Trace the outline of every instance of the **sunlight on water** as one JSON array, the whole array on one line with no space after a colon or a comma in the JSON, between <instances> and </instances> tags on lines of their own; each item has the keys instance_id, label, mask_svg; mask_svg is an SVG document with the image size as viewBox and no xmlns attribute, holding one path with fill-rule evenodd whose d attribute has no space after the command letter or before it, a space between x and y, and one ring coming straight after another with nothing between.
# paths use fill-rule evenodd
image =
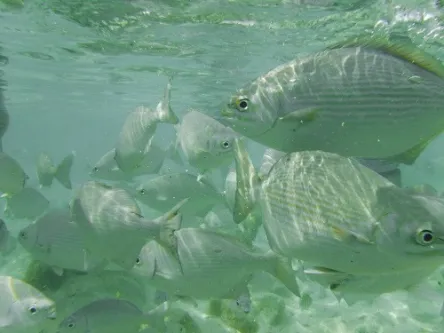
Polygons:
<instances>
[{"instance_id":1,"label":"sunlight on water","mask_svg":"<svg viewBox=\"0 0 444 333\"><path fill-rule=\"evenodd\" d=\"M171 108L181 120L191 108L215 117L232 93L260 75L299 56L312 54L336 42L360 35L385 34L409 40L444 63L444 2L437 0L229 0L192 1L184 0L0 0L0 81L10 119L9 127L3 138L3 151L18 161L28 176L27 186L35 188L49 200L51 208L66 207L82 184L91 180L91 173L101 156L115 147L127 115L140 105L154 109L163 98L166 85L171 78ZM173 313L168 318L166 332L317 333L408 333L443 332L444 274L443 266L410 290L398 290L371 298L339 300L331 290L307 278L302 272L302 264L295 260L292 265L303 295L299 299L283 286L282 270L274 276L261 273L273 271L266 264L271 257L264 255L269 249L266 234L261 228L255 240L259 252L238 251L233 247L230 259L257 261L254 273L243 266L223 261L215 268L216 257L205 254L207 279L214 279L214 288L230 284L230 278L251 279L247 289L236 290L244 298L222 300L195 300L179 295L172 300ZM2 215L10 232L13 249L0 257L1 274L25 280L58 303L57 324L73 312L98 299L111 298L129 300L146 313L172 295L157 292L146 275L139 276L119 269L90 273L67 271L61 276L33 261L29 253L18 242L20 231L33 221L14 218L11 207L6 209L8 197L2 195ZM183 222L238 234L243 228L255 234L258 226L254 216L241 228L223 221L232 213L220 199L230 185L225 179L229 166L222 167L198 182L180 178L183 172L200 173L192 166L175 162L176 130L179 124L158 125L154 142L166 156L160 175L174 174L185 186L172 187L124 178L113 184L128 190L138 201L143 216L147 219L159 218L181 199L192 196ZM430 184L440 193L444 193L444 139L442 135L432 141L412 165L401 165L403 187ZM75 161L71 171L72 189L68 189L56 176L51 187L40 187L35 163L42 152L48 154L56 166L72 152ZM56 333L56 326L40 327L32 325L26 330L3 328L5 302L0 285L0 331L6 333ZM265 147L249 139L248 150L255 167L259 169ZM125 328L104 328L97 321L92 329L74 331L79 333L126 332ZM106 304L124 322L127 308ZM158 332L163 330L141 323L135 331ZM161 260L174 262L175 256L166 251ZM161 209L142 204L146 197L156 203ZM150 192L149 186L163 186L164 192ZM164 262L163 273L169 275L174 270ZM73 248L78 240L64 235ZM211 128L203 123L190 131ZM228 241L217 239L212 243L228 245ZM192 286L195 281L191 279L184 288ZM29 201L22 209L31 209ZM211 142L204 147L215 149ZM195 252L200 243L194 240ZM182 252L192 251L183 245ZM217 133L205 134L218 138ZM193 259L186 262L192 268ZM111 319L103 315L103 322ZM0 94L0 111L3 102Z\"/></svg>"}]
</instances>

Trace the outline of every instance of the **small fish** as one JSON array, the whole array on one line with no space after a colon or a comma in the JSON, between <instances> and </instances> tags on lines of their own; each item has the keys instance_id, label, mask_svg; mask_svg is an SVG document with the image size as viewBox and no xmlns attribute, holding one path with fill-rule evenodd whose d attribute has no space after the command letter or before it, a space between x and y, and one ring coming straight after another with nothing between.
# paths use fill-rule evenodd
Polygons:
<instances>
[{"instance_id":1,"label":"small fish","mask_svg":"<svg viewBox=\"0 0 444 333\"><path fill-rule=\"evenodd\" d=\"M256 187L257 197L240 197L239 207L252 206L257 202L261 208L264 227L269 244L275 252L287 257L298 259L311 264L348 274L359 275L381 275L403 271L407 274L413 265L426 271L438 265L444 248L444 203L440 205L437 198L413 196L370 169L353 159L321 151L290 153L276 162L264 180L251 184L244 182L247 188ZM255 171L244 157L241 161L237 156L248 154L235 142L235 158L240 167L238 171L246 173L243 179L253 179Z\"/></svg>"},{"instance_id":2,"label":"small fish","mask_svg":"<svg viewBox=\"0 0 444 333\"><path fill-rule=\"evenodd\" d=\"M0 192L6 195L11 196L20 192L24 188L27 181L29 177L25 172L17 161L7 154L3 152L0 152Z\"/></svg>"},{"instance_id":3,"label":"small fish","mask_svg":"<svg viewBox=\"0 0 444 333\"><path fill-rule=\"evenodd\" d=\"M178 210L187 202L187 198L175 201L175 206L171 208L163 215L154 220L144 219L136 202L126 190L116 187L112 187L96 181L91 181L82 185L71 203L72 218L79 226L85 238L87 253L106 259L126 269L130 269L134 264L134 259L139 253L144 244L151 239L156 239L174 251L175 242L172 236L175 230L180 228L182 217Z\"/></svg>"},{"instance_id":4,"label":"small fish","mask_svg":"<svg viewBox=\"0 0 444 333\"><path fill-rule=\"evenodd\" d=\"M60 208L52 210L31 224L22 229L19 233L18 240L25 250L29 252L33 258L41 261L50 266L57 275L62 275L65 269L86 272L105 265L105 261L101 258L95 258L87 253L85 241L78 225L71 221L71 215L68 208Z\"/></svg>"},{"instance_id":5,"label":"small fish","mask_svg":"<svg viewBox=\"0 0 444 333\"><path fill-rule=\"evenodd\" d=\"M224 104L217 120L239 133L268 147L286 152L312 151L320 150L350 157L391 159L397 162L412 164L428 144L444 130L444 114L441 109L444 104L444 65L432 56L408 42L394 38L378 37L359 37L331 46L320 52L288 62L275 68L246 85L231 96Z\"/></svg>"},{"instance_id":6,"label":"small fish","mask_svg":"<svg viewBox=\"0 0 444 333\"><path fill-rule=\"evenodd\" d=\"M154 287L164 291L168 294L197 299L237 299L245 290L245 284L250 280L253 273L261 271L267 272L282 282L290 291L299 297L299 287L295 279L294 273L287 260L271 252L266 253L245 244L239 239L230 235L202 228L184 228L174 232L177 240L177 255L172 253L154 240L146 244L137 258L137 263L133 269L135 273L147 277L147 282Z\"/></svg>"},{"instance_id":7,"label":"small fish","mask_svg":"<svg viewBox=\"0 0 444 333\"><path fill-rule=\"evenodd\" d=\"M248 289L238 297L235 302L236 302L236 305L245 313L250 313L252 305L251 296L248 290Z\"/></svg>"},{"instance_id":8,"label":"small fish","mask_svg":"<svg viewBox=\"0 0 444 333\"><path fill-rule=\"evenodd\" d=\"M12 196L6 197L5 215L12 217L10 218L33 220L41 215L49 208L50 204L49 200L41 193L37 190L29 187L25 187L22 191Z\"/></svg>"},{"instance_id":9,"label":"small fish","mask_svg":"<svg viewBox=\"0 0 444 333\"><path fill-rule=\"evenodd\" d=\"M16 246L16 242L14 238L15 237L12 237L6 224L3 219L0 219L0 252L4 255L6 255L10 253L14 250Z\"/></svg>"},{"instance_id":10,"label":"small fish","mask_svg":"<svg viewBox=\"0 0 444 333\"><path fill-rule=\"evenodd\" d=\"M149 148L152 139L159 123L165 123L176 124L180 121L170 108L170 96L171 84L169 81L165 90L164 97L154 110L141 106L128 115L119 136L115 151L115 159L118 166L123 172L131 172L140 167L146 153Z\"/></svg>"},{"instance_id":11,"label":"small fish","mask_svg":"<svg viewBox=\"0 0 444 333\"><path fill-rule=\"evenodd\" d=\"M56 309L54 301L43 295L41 292L30 285L18 279L8 276L0 276L0 293L1 297L0 306L0 331L10 333L27 333L31 331L40 332L41 329L52 327L54 318L56 320Z\"/></svg>"},{"instance_id":12,"label":"small fish","mask_svg":"<svg viewBox=\"0 0 444 333\"><path fill-rule=\"evenodd\" d=\"M191 166L195 167L202 175L214 169L219 169L227 166L232 163L233 159L232 152L232 148L233 139L239 135L230 128L223 125L209 116L195 110L190 110L185 115L179 125L176 125L178 143L182 149L186 158Z\"/></svg>"},{"instance_id":13,"label":"small fish","mask_svg":"<svg viewBox=\"0 0 444 333\"><path fill-rule=\"evenodd\" d=\"M115 159L115 148L109 151L99 159L99 160L93 167L90 172L90 176L97 179L116 181L130 181L137 177L150 174L157 174L160 170L166 158L176 159L173 145L169 149L165 150L154 144L151 144L145 153L143 159L140 163L140 166L132 171L128 172L124 172L119 168Z\"/></svg>"},{"instance_id":14,"label":"small fish","mask_svg":"<svg viewBox=\"0 0 444 333\"><path fill-rule=\"evenodd\" d=\"M100 333L104 332L109 333L138 332L147 327L151 327L155 328L160 332L165 332L164 318L166 311L161 307L153 309L147 313L143 313L136 305L126 300L114 299L99 299L77 310L63 320L58 327L57 333Z\"/></svg>"},{"instance_id":15,"label":"small fish","mask_svg":"<svg viewBox=\"0 0 444 333\"><path fill-rule=\"evenodd\" d=\"M72 189L72 185L70 175L75 155L73 151L63 159L58 166L55 166L52 160L48 154L44 153L40 153L37 160L37 174L39 182L42 187L50 187L52 184L54 178L58 180L61 185L68 189Z\"/></svg>"},{"instance_id":16,"label":"small fish","mask_svg":"<svg viewBox=\"0 0 444 333\"><path fill-rule=\"evenodd\" d=\"M216 204L224 202L223 195L211 184L204 179L199 180L197 176L184 172L182 173L176 173L166 174L152 178L142 183L135 189L134 194L135 198L142 203L160 212L167 210L176 202L185 198L190 198L184 206L181 211L185 218L197 216L205 216Z\"/></svg>"}]
</instances>

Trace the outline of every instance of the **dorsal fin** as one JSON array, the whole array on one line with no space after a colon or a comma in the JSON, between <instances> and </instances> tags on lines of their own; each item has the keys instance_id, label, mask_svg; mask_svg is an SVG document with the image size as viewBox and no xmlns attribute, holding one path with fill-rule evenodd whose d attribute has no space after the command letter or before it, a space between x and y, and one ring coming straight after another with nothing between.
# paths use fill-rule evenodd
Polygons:
<instances>
[{"instance_id":1,"label":"dorsal fin","mask_svg":"<svg viewBox=\"0 0 444 333\"><path fill-rule=\"evenodd\" d=\"M359 47L372 48L409 62L418 66L444 79L444 65L432 55L422 50L409 41L405 38L390 38L382 36L375 37L365 36L358 36L329 46L325 49L331 50L340 48Z\"/></svg>"}]
</instances>

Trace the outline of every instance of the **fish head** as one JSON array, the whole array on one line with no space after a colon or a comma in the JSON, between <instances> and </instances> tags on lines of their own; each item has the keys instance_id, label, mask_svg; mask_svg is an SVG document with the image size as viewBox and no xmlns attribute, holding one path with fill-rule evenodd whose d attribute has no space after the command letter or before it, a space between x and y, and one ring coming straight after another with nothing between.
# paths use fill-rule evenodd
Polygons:
<instances>
[{"instance_id":1,"label":"fish head","mask_svg":"<svg viewBox=\"0 0 444 333\"><path fill-rule=\"evenodd\" d=\"M229 128L225 128L223 131L219 131L208 137L207 146L207 150L211 155L219 160L224 159L233 160L233 146L234 140L239 136L233 130Z\"/></svg>"},{"instance_id":2,"label":"fish head","mask_svg":"<svg viewBox=\"0 0 444 333\"><path fill-rule=\"evenodd\" d=\"M142 276L153 277L155 272L156 260L155 254L153 251L153 245L151 241L142 248L139 254L135 259L134 264L132 271L137 274Z\"/></svg>"},{"instance_id":3,"label":"fish head","mask_svg":"<svg viewBox=\"0 0 444 333\"><path fill-rule=\"evenodd\" d=\"M385 202L385 208L388 213L379 221L380 229L377 239L378 247L390 250L393 253L412 255L418 255L428 257L444 257L444 200L441 198L422 195L413 195L409 190L398 188L394 186L378 190L378 197L379 202Z\"/></svg>"},{"instance_id":4,"label":"fish head","mask_svg":"<svg viewBox=\"0 0 444 333\"><path fill-rule=\"evenodd\" d=\"M20 230L17 237L18 241L22 246L24 248L29 251L33 251L35 248L37 243L38 237L38 229L36 224L31 224Z\"/></svg>"},{"instance_id":5,"label":"fish head","mask_svg":"<svg viewBox=\"0 0 444 333\"><path fill-rule=\"evenodd\" d=\"M59 325L58 330L57 328L57 333L85 333L89 332L88 329L88 322L86 316L87 315L80 315L72 314L64 319Z\"/></svg>"},{"instance_id":6,"label":"fish head","mask_svg":"<svg viewBox=\"0 0 444 333\"><path fill-rule=\"evenodd\" d=\"M29 295L18 300L13 304L11 310L15 315L19 315L21 323L25 323L27 327L28 325L33 325L40 326L48 324L52 322L57 319L55 302L50 299L39 293L34 294L36 295Z\"/></svg>"},{"instance_id":7,"label":"fish head","mask_svg":"<svg viewBox=\"0 0 444 333\"><path fill-rule=\"evenodd\" d=\"M258 137L272 128L278 116L278 104L274 97L273 92L269 91L264 87L256 83L240 89L237 93L233 94L227 104L223 106L219 115L215 118L222 124L247 137L252 138Z\"/></svg>"}]
</instances>

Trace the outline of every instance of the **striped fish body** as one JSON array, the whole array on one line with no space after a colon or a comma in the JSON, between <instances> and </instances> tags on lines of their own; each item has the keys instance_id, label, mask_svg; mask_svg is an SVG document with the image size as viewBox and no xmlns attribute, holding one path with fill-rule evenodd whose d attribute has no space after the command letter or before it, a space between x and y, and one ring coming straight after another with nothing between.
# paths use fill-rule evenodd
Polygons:
<instances>
[{"instance_id":1,"label":"striped fish body","mask_svg":"<svg viewBox=\"0 0 444 333\"><path fill-rule=\"evenodd\" d=\"M377 242L377 228L384 219L384 208L379 209L377 193L379 188L394 187L392 183L353 159L321 151L290 153L279 160L270 171L267 179L262 183L260 202L262 209L264 227L271 247L276 252L288 257L300 259L314 265L324 267L351 274L375 274L412 265L408 257L394 252L381 250Z\"/></svg>"},{"instance_id":2,"label":"striped fish body","mask_svg":"<svg viewBox=\"0 0 444 333\"><path fill-rule=\"evenodd\" d=\"M311 150L321 150L336 153L341 155L368 158L384 158L399 155L427 142L440 133L444 127L444 81L441 76L402 58L372 47L344 47L325 51L287 63L272 70L242 89L232 97L228 108L223 111L222 122L244 135L271 148L287 152ZM240 112L240 106L247 108ZM249 101L242 104L243 99Z\"/></svg>"}]
</instances>

